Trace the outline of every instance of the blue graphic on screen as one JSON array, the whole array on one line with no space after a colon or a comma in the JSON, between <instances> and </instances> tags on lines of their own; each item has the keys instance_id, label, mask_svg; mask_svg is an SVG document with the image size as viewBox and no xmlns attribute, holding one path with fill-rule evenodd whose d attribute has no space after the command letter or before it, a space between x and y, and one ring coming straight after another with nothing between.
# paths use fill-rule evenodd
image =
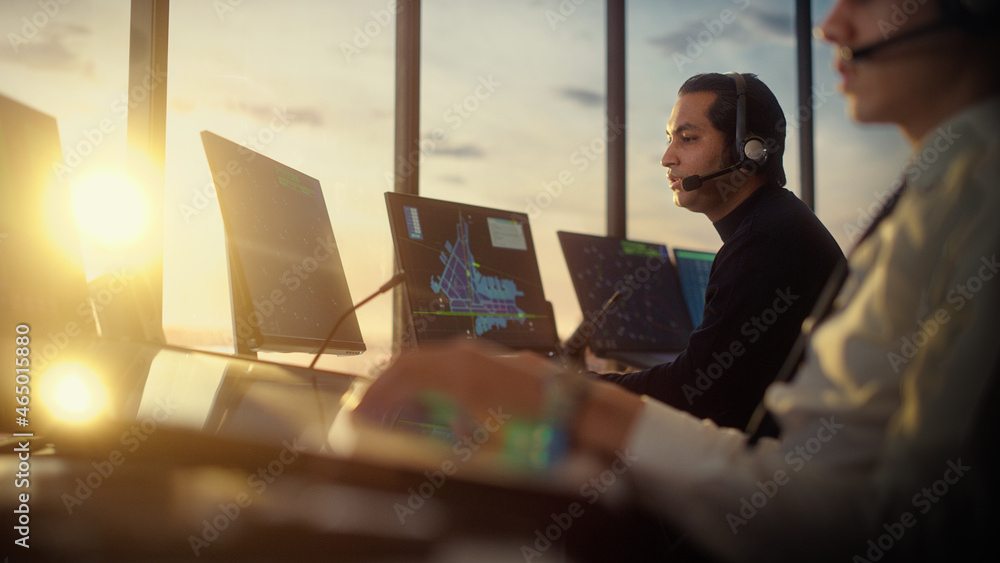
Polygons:
<instances>
[{"instance_id":1,"label":"blue graphic on screen","mask_svg":"<svg viewBox=\"0 0 1000 563\"><path fill-rule=\"evenodd\" d=\"M551 306L545 298L527 214L434 199L407 194L388 192L386 198L393 237L399 265L406 273L404 296L410 319L401 340L413 346L456 339L486 339L510 348L550 354L559 344Z\"/></svg>"},{"instance_id":2,"label":"blue graphic on screen","mask_svg":"<svg viewBox=\"0 0 1000 563\"><path fill-rule=\"evenodd\" d=\"M675 249L674 253L677 267L680 277L681 286L692 321L696 327L701 324L705 305L705 296L715 254L709 252Z\"/></svg>"},{"instance_id":3,"label":"blue graphic on screen","mask_svg":"<svg viewBox=\"0 0 1000 563\"><path fill-rule=\"evenodd\" d=\"M516 305L516 298L524 295L513 280L493 276L483 275L479 270L469 244L469 228L464 218L460 218L456 228L457 234L455 242L447 241L445 245L446 250L440 253L440 260L445 265L440 277L430 277L430 286L433 292L447 297L451 314L475 315L475 335L480 336L493 329L507 327L508 321L517 321L523 325L525 321L525 312Z\"/></svg>"},{"instance_id":4,"label":"blue graphic on screen","mask_svg":"<svg viewBox=\"0 0 1000 563\"><path fill-rule=\"evenodd\" d=\"M408 235L411 239L419 240L423 239L422 230L420 226L419 216L416 208L408 206L404 206L404 212L406 220Z\"/></svg>"}]
</instances>

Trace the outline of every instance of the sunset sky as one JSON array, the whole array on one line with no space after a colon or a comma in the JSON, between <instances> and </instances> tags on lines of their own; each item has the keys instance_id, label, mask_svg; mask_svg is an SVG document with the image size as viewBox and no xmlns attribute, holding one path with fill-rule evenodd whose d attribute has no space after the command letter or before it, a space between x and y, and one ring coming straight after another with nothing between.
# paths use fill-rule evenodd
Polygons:
<instances>
[{"instance_id":1,"label":"sunset sky","mask_svg":"<svg viewBox=\"0 0 1000 563\"><path fill-rule=\"evenodd\" d=\"M171 4L165 198L148 206L165 217L164 325L179 345L217 346L231 326L222 224L199 134L206 129L243 144L320 180L355 302L393 275L393 253L383 195L392 188L394 107L394 18L390 1L216 1L174 0ZM558 229L600 234L605 231L604 81L605 49L604 3L597 0L424 0L422 18L421 132L426 144L420 175L421 195L530 213L544 284L563 338L582 319L555 233ZM675 207L659 159L665 147L664 127L681 82L697 72L754 71L774 90L790 122L785 163L790 189L798 194L797 114L792 1L774 0L631 1L627 3L628 181L628 235L632 239L714 251L722 243L706 218ZM124 169L129 18L129 1L75 0L46 12L37 0L0 2L0 28L7 40L0 50L0 92L57 117L71 185ZM861 214L890 185L909 153L896 130L881 126L857 126L846 117L828 47L815 40L817 214L845 249ZM364 373L386 358L390 338L391 299L383 296L358 313L369 352L357 359L323 359L328 368ZM82 234L89 278L142 260L112 245L93 240ZM818 23L832 2L815 0L814 19Z\"/></svg>"}]
</instances>

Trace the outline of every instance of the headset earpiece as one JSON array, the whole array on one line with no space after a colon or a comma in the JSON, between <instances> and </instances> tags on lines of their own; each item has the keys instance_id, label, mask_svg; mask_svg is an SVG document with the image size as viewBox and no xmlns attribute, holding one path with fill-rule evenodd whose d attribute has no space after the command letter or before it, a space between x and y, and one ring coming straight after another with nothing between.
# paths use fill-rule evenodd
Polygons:
<instances>
[{"instance_id":1,"label":"headset earpiece","mask_svg":"<svg viewBox=\"0 0 1000 563\"><path fill-rule=\"evenodd\" d=\"M746 160L750 160L759 164L763 164L767 158L767 151L766 144L758 137L749 137L743 144L743 154Z\"/></svg>"},{"instance_id":2,"label":"headset earpiece","mask_svg":"<svg viewBox=\"0 0 1000 563\"><path fill-rule=\"evenodd\" d=\"M736 87L737 100L736 104L737 108L736 115L737 119L734 152L734 158L741 167L748 167L751 162L759 166L766 162L768 154L766 142L759 137L747 133L746 122L746 86L744 78L739 73L729 72L725 73L733 79Z\"/></svg>"}]
</instances>

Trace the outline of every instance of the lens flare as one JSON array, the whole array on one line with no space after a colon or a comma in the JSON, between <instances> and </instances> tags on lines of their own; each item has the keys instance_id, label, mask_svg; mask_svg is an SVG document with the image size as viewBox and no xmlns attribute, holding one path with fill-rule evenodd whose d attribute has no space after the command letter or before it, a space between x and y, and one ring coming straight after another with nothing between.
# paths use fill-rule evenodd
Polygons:
<instances>
[{"instance_id":1,"label":"lens flare","mask_svg":"<svg viewBox=\"0 0 1000 563\"><path fill-rule=\"evenodd\" d=\"M54 366L46 371L41 379L40 398L52 416L65 422L80 423L92 420L103 412L107 404L107 392L101 379L87 367L79 364L68 363Z\"/></svg>"},{"instance_id":2,"label":"lens flare","mask_svg":"<svg viewBox=\"0 0 1000 563\"><path fill-rule=\"evenodd\" d=\"M149 205L146 197L138 187L125 177L111 174L98 174L86 178L75 184L72 188L71 196L75 215L82 234L88 235L100 243L113 246L121 246L135 241L143 234L148 219Z\"/></svg>"}]
</instances>

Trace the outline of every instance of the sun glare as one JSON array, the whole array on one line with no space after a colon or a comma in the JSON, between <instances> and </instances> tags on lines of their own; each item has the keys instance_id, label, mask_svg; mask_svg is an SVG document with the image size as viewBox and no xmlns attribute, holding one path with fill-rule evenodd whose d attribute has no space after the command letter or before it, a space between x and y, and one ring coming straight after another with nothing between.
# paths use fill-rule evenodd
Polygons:
<instances>
[{"instance_id":1,"label":"sun glare","mask_svg":"<svg viewBox=\"0 0 1000 563\"><path fill-rule=\"evenodd\" d=\"M80 423L95 419L104 409L107 402L106 389L98 376L85 366L70 363L52 367L45 372L41 382L40 396L47 409L54 417L67 422Z\"/></svg>"},{"instance_id":2,"label":"sun glare","mask_svg":"<svg viewBox=\"0 0 1000 563\"><path fill-rule=\"evenodd\" d=\"M149 206L146 196L129 180L121 176L104 174L91 176L74 185L72 191L73 208L81 233L91 237L102 244L119 246L134 242L143 233L147 220Z\"/></svg>"}]
</instances>

